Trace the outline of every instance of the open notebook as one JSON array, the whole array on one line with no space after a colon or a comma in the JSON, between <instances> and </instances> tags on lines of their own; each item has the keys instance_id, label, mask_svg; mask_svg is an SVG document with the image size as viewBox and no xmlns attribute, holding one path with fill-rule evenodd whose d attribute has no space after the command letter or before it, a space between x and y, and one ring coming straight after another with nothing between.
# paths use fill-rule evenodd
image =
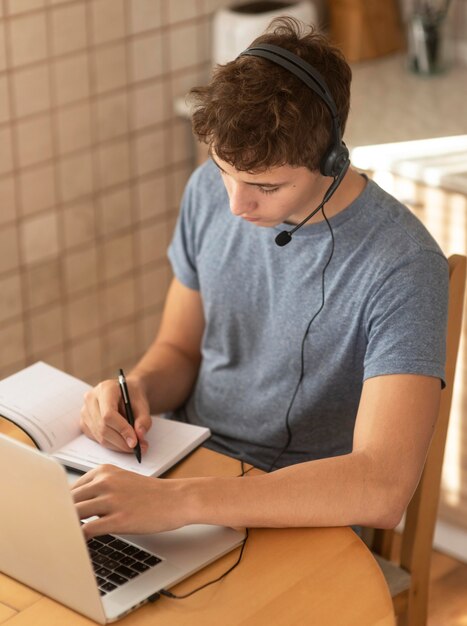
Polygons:
<instances>
[{"instance_id":1,"label":"open notebook","mask_svg":"<svg viewBox=\"0 0 467 626\"><path fill-rule=\"evenodd\" d=\"M159 476L196 448L210 436L210 431L206 428L165 419L159 416L152 416L153 425L146 437L149 444L148 452L143 456L142 463L138 463L134 455L107 450L81 433L79 422L84 393L92 386L43 362L38 362L0 381L0 413L25 431L33 440L40 449L55 457L66 466L81 471L86 471L102 464L112 464L145 475Z\"/></svg>"}]
</instances>

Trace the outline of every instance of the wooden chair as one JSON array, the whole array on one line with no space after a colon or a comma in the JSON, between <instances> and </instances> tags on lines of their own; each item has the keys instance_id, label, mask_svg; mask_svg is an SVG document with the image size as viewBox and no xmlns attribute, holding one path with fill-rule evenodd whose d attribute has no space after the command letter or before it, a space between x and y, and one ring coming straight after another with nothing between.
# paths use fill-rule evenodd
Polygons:
<instances>
[{"instance_id":1,"label":"wooden chair","mask_svg":"<svg viewBox=\"0 0 467 626\"><path fill-rule=\"evenodd\" d=\"M450 412L455 371L461 330L466 276L466 256L454 255L449 258L449 298L446 365L446 386L441 395L441 400L436 427L419 484L406 510L405 524L401 539L401 544L398 564L390 561L394 534L394 530L364 529L364 540L373 552L384 573L390 589L399 626L425 626L427 621L428 593L431 553L438 506L442 467Z\"/></svg>"}]
</instances>

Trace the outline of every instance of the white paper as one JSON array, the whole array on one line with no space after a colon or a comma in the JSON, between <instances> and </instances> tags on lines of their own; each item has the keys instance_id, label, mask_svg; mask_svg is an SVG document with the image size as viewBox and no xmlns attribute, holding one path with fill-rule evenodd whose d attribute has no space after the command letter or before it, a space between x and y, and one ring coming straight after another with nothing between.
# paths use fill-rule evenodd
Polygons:
<instances>
[{"instance_id":1,"label":"white paper","mask_svg":"<svg viewBox=\"0 0 467 626\"><path fill-rule=\"evenodd\" d=\"M84 402L84 394L91 386L53 367L42 362L37 362L0 382L0 414L16 423L30 434L42 450L49 452L56 450L69 441L80 435L80 410Z\"/></svg>"}]
</instances>

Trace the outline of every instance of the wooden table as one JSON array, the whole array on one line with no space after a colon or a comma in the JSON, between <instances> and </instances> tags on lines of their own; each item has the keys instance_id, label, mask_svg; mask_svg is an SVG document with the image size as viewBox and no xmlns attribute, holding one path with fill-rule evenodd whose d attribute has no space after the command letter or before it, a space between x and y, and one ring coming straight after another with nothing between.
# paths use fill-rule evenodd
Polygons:
<instances>
[{"instance_id":1,"label":"wooden table","mask_svg":"<svg viewBox=\"0 0 467 626\"><path fill-rule=\"evenodd\" d=\"M118 622L122 626L143 626L156 624L162 626L253 626L395 626L391 599L384 577L368 549L350 528L309 529L251 529L241 564L223 580L184 600L174 600L162 597L155 604L148 604ZM0 625L9 626L90 626L95 623L33 590L0 573ZM201 448L170 472L171 477L220 475L231 476L240 474L240 463L232 459ZM176 593L184 593L220 575L237 560L238 549L173 588ZM0 431L26 442L28 437L0 417Z\"/></svg>"}]
</instances>

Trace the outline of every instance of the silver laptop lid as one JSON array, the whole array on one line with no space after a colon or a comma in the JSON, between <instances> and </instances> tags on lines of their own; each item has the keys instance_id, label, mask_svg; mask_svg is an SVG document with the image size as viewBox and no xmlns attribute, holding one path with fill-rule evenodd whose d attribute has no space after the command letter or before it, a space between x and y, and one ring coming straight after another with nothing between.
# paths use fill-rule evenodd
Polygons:
<instances>
[{"instance_id":1,"label":"silver laptop lid","mask_svg":"<svg viewBox=\"0 0 467 626\"><path fill-rule=\"evenodd\" d=\"M69 488L69 481L65 470L55 459L0 434L0 492L2 496L0 531L0 571L32 587L100 623L110 622L120 618L146 601L153 594L159 590L173 585L240 545L244 539L244 534L228 527L205 525L187 526L173 531L143 536L126 536L127 540L161 557L162 563L101 598L98 590L87 547Z\"/></svg>"},{"instance_id":2,"label":"silver laptop lid","mask_svg":"<svg viewBox=\"0 0 467 626\"><path fill-rule=\"evenodd\" d=\"M65 471L58 462L25 445L0 435L0 490L2 497L0 532L0 571L76 610L101 623L106 621L85 541L69 488Z\"/></svg>"}]
</instances>

